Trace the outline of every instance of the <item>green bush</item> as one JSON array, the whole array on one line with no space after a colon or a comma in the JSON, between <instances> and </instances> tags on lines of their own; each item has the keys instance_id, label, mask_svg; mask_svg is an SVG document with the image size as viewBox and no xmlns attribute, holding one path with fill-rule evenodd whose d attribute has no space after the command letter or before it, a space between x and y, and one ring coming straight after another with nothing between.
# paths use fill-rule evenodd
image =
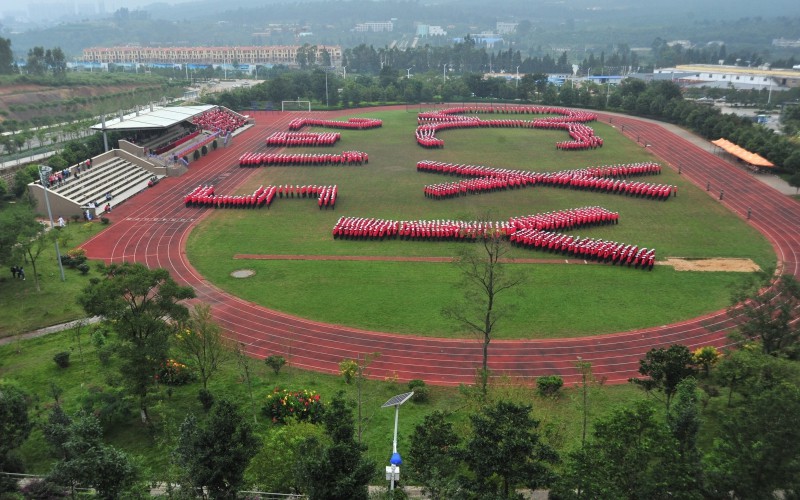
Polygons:
<instances>
[{"instance_id":1,"label":"green bush","mask_svg":"<svg viewBox=\"0 0 800 500\"><path fill-rule=\"evenodd\" d=\"M212 142L212 149L215 150L217 149L218 145L217 139Z\"/></svg>"},{"instance_id":2,"label":"green bush","mask_svg":"<svg viewBox=\"0 0 800 500\"><path fill-rule=\"evenodd\" d=\"M110 220L106 217L105 216L101 216L100 219L102 224L106 225L109 224Z\"/></svg>"},{"instance_id":3,"label":"green bush","mask_svg":"<svg viewBox=\"0 0 800 500\"><path fill-rule=\"evenodd\" d=\"M557 375L552 375L550 376L545 376L537 378L537 391L540 396L545 397L556 397L563 385L563 378Z\"/></svg>"},{"instance_id":4,"label":"green bush","mask_svg":"<svg viewBox=\"0 0 800 500\"><path fill-rule=\"evenodd\" d=\"M280 372L281 368L286 364L286 360L283 356L277 355L269 355L265 360L265 364L273 370L276 375Z\"/></svg>"},{"instance_id":5,"label":"green bush","mask_svg":"<svg viewBox=\"0 0 800 500\"><path fill-rule=\"evenodd\" d=\"M208 390L203 388L199 390L198 395L198 399L205 411L209 411L215 402L215 398L213 394Z\"/></svg>"},{"instance_id":6,"label":"green bush","mask_svg":"<svg viewBox=\"0 0 800 500\"><path fill-rule=\"evenodd\" d=\"M56 363L59 368L67 368L70 364L70 353L66 351L61 351L63 352L56 353L53 358L54 362Z\"/></svg>"},{"instance_id":7,"label":"green bush","mask_svg":"<svg viewBox=\"0 0 800 500\"><path fill-rule=\"evenodd\" d=\"M79 270L82 275L86 275L90 271L90 267L87 263L83 263L77 266L78 271Z\"/></svg>"},{"instance_id":8,"label":"green bush","mask_svg":"<svg viewBox=\"0 0 800 500\"><path fill-rule=\"evenodd\" d=\"M193 154L193 158L195 161L199 159L201 155L199 150L195 150Z\"/></svg>"},{"instance_id":9,"label":"green bush","mask_svg":"<svg viewBox=\"0 0 800 500\"><path fill-rule=\"evenodd\" d=\"M409 391L413 391L412 401L420 403L427 402L429 399L429 389L424 381L420 379L414 379L408 382L408 387Z\"/></svg>"},{"instance_id":10,"label":"green bush","mask_svg":"<svg viewBox=\"0 0 800 500\"><path fill-rule=\"evenodd\" d=\"M203 145L201 149L201 152L203 156L207 155L208 151L208 149L206 145Z\"/></svg>"}]
</instances>

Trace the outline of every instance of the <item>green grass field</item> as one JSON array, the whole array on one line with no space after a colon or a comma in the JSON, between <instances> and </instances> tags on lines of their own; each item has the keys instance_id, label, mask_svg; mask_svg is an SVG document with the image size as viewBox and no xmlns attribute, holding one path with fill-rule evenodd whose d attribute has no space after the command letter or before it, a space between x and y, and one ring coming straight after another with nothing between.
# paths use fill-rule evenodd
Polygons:
<instances>
[{"instance_id":1,"label":"green grass field","mask_svg":"<svg viewBox=\"0 0 800 500\"><path fill-rule=\"evenodd\" d=\"M595 204L620 213L620 225L579 230L576 234L656 248L659 260L668 257L706 258L721 257L751 258L764 270L775 267L775 255L765 238L668 167L658 176L643 177L641 181L678 185L678 197L662 202L616 195L538 187L435 201L422 196L423 185L451 181L455 178L416 172L415 163L422 159L536 171L554 171L598 165L656 160L645 150L618 134L614 128L601 123L590 124L606 142L602 149L583 151L556 151L554 143L565 138L564 132L515 129L481 129L444 132L445 149L423 150L413 141L416 113L401 111L365 114L385 120L383 128L366 131L344 131L334 151L353 149L369 152L370 164L359 167L272 167L260 169L238 193L250 193L260 184L338 184L340 193L335 211L318 211L315 200L278 199L270 210L215 212L191 233L187 251L192 264L206 277L229 292L265 306L320 321L383 331L422 335L459 336L464 334L440 315L441 308L460 298L459 275L450 263L267 261L233 259L235 254L267 254L369 256L455 256L460 243L333 240L330 231L340 215L404 220L457 219L474 220L489 212L495 220ZM659 266L652 273L603 265L584 266L513 264L510 271L525 274L526 282L519 295L505 299L514 310L498 324L494 338L541 338L598 334L666 324L723 308L730 303L731 288L746 276L740 273L674 271L671 267ZM511 258L560 258L546 253L513 248ZM230 278L230 272L243 268L254 269L257 275L245 280ZM317 153L319 149L291 150Z\"/></svg>"}]
</instances>

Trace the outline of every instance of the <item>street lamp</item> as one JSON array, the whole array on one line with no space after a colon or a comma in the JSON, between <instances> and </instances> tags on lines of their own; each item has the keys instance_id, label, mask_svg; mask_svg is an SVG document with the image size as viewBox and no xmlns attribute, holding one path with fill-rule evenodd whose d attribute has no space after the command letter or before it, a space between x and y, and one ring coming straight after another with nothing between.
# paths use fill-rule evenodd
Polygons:
<instances>
[{"instance_id":1,"label":"street lamp","mask_svg":"<svg viewBox=\"0 0 800 500\"><path fill-rule=\"evenodd\" d=\"M516 66L516 83L515 88L518 88L519 80L519 70L520 66Z\"/></svg>"},{"instance_id":2,"label":"street lamp","mask_svg":"<svg viewBox=\"0 0 800 500\"><path fill-rule=\"evenodd\" d=\"M407 68L407 79L410 79L411 73L410 74L411 68L412 70L414 66L411 66L413 67Z\"/></svg>"},{"instance_id":3,"label":"street lamp","mask_svg":"<svg viewBox=\"0 0 800 500\"><path fill-rule=\"evenodd\" d=\"M48 194L48 177L53 171L51 167L44 165L39 165L39 171L40 181L45 193L45 200L51 227L50 227L52 231L54 229L54 225ZM54 238L56 254L60 272L61 280L65 282L65 277L58 242L58 237Z\"/></svg>"},{"instance_id":4,"label":"street lamp","mask_svg":"<svg viewBox=\"0 0 800 500\"><path fill-rule=\"evenodd\" d=\"M386 466L386 479L390 481L390 489L394 491L395 482L399 480L400 474L399 466L403 463L400 455L397 451L397 440L399 413L399 407L414 395L414 391L394 396L381 406L383 408L395 406L395 415L393 441L393 450L389 466Z\"/></svg>"}]
</instances>

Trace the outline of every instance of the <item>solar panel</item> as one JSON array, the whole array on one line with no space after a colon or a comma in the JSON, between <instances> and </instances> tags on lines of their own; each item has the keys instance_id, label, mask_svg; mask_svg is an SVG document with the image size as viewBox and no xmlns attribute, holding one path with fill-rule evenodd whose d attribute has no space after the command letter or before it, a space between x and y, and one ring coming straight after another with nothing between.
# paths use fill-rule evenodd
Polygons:
<instances>
[{"instance_id":1,"label":"solar panel","mask_svg":"<svg viewBox=\"0 0 800 500\"><path fill-rule=\"evenodd\" d=\"M397 395L388 400L387 402L382 405L382 408L401 405L414 395L414 391Z\"/></svg>"}]
</instances>

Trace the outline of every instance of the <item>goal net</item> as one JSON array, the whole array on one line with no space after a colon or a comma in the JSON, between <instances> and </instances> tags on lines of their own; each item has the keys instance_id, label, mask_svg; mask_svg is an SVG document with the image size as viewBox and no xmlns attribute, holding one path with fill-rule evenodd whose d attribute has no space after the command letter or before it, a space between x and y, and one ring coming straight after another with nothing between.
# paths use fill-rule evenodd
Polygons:
<instances>
[{"instance_id":1,"label":"goal net","mask_svg":"<svg viewBox=\"0 0 800 500\"><path fill-rule=\"evenodd\" d=\"M311 105L310 101L291 100L293 101L281 101L281 107L282 111L311 111Z\"/></svg>"}]
</instances>

